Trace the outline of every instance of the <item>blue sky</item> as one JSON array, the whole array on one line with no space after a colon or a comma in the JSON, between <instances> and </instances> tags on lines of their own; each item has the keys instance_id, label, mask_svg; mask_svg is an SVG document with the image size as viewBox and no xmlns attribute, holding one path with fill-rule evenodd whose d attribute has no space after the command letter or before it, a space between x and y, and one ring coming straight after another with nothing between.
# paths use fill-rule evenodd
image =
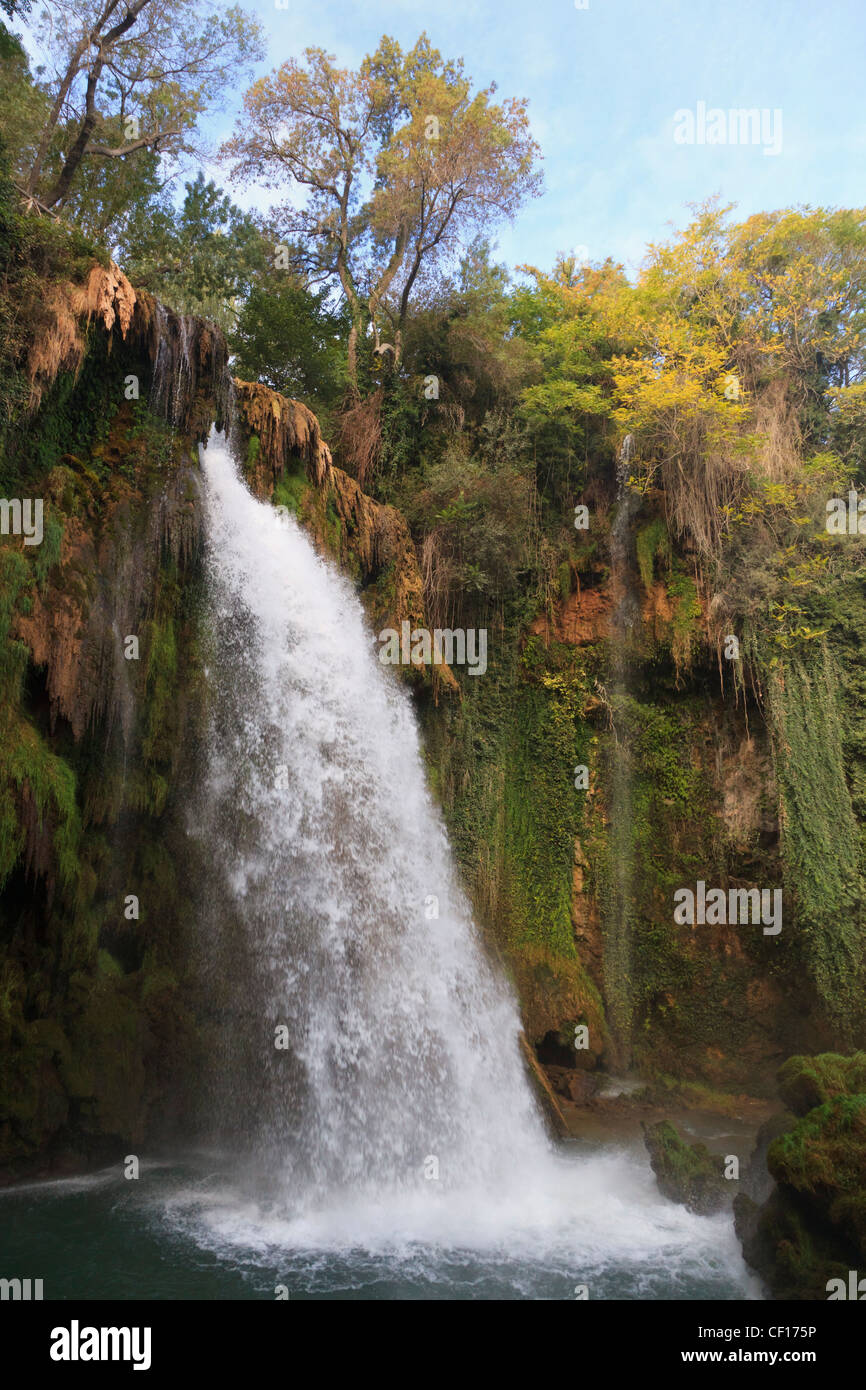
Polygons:
<instances>
[{"instance_id":1,"label":"blue sky","mask_svg":"<svg viewBox=\"0 0 866 1390\"><path fill-rule=\"evenodd\" d=\"M527 97L534 132L544 154L545 192L520 213L517 223L497 231L498 257L512 267L525 261L549 269L558 252L584 245L593 261L611 254L633 272L647 242L662 239L689 219L688 204L717 193L742 214L794 204L862 206L866 165L866 0L589 0L587 9L577 9L574 0L534 0L524 4L483 0L288 0L288 9L276 9L276 0L245 0L265 27L269 45L264 72L311 45L323 47L343 65L356 66L386 32L409 48L424 29L445 57L460 56L477 86L496 81L500 95ZM782 147L779 155L765 155L761 144L676 144L675 112L696 109L700 101L708 108L754 108L781 111ZM215 137L229 134L236 112L226 108L210 127ZM207 171L224 181L225 171Z\"/></svg>"},{"instance_id":2,"label":"blue sky","mask_svg":"<svg viewBox=\"0 0 866 1390\"><path fill-rule=\"evenodd\" d=\"M408 47L424 29L445 57L460 56L478 86L495 80L501 95L527 97L534 131L544 154L545 192L498 234L499 257L512 266L525 261L548 269L559 251L585 245L592 261L610 254L634 270L647 242L667 238L670 224L681 226L689 219L687 204L719 193L743 214L799 203L857 207L866 203L866 0L589 0L589 9L576 9L573 0L504 1L478 0L288 0L288 10L276 10L275 0L258 0L253 7L269 34L268 69L312 44L335 54L341 64L354 66L388 32ZM766 156L759 145L678 145L673 138L676 111L696 108L700 100L708 107L782 110L782 153Z\"/></svg>"}]
</instances>

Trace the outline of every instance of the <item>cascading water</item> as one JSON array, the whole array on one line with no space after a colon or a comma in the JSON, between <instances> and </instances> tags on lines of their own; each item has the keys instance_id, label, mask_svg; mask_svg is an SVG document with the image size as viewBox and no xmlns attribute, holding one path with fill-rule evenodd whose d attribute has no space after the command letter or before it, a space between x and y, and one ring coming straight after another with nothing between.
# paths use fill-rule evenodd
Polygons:
<instances>
[{"instance_id":1,"label":"cascading water","mask_svg":"<svg viewBox=\"0 0 866 1390\"><path fill-rule=\"evenodd\" d=\"M298 523L255 500L242 484L223 441L217 436L203 452L210 616L215 641L210 671L213 707L210 760L198 822L214 862L209 943L227 917L241 928L229 942L246 1006L247 1060L259 1058L254 1086L263 1101L254 1140L264 1168L294 1201L318 1201L334 1190L371 1191L506 1183L514 1170L543 1157L547 1144L518 1052L519 1021L514 1002L482 953L453 870L444 831L427 793L417 732L407 697L377 662L360 603L344 579L319 558Z\"/></svg>"},{"instance_id":2,"label":"cascading water","mask_svg":"<svg viewBox=\"0 0 866 1390\"><path fill-rule=\"evenodd\" d=\"M630 465L633 449L632 435L624 439L617 464L616 512L610 538L611 582L614 604L611 626L611 663L610 694L613 706L613 731L610 790L612 819L611 842L614 877L612 901L605 924L604 972L606 1001L618 1065L629 1065L631 1058L631 1012L630 982L632 973L631 906L633 885L632 794L630 756L617 728L617 720L627 700L632 637L641 615L631 576L630 552L633 520L641 504L641 497L629 488Z\"/></svg>"}]
</instances>

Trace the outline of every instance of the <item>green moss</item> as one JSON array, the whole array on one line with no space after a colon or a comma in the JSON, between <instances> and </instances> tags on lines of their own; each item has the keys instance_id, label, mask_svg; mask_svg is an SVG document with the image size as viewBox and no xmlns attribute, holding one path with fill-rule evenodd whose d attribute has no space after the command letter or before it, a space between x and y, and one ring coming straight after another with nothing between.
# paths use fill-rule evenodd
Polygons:
<instances>
[{"instance_id":1,"label":"green moss","mask_svg":"<svg viewBox=\"0 0 866 1390\"><path fill-rule=\"evenodd\" d=\"M78 852L81 828L74 773L65 761L50 750L32 725L24 721L12 720L6 724L5 735L0 746L0 886L11 871L24 847L24 836L20 812L21 798L29 799L35 810L39 832L48 829L53 845L57 875L61 884L73 885L79 870Z\"/></svg>"},{"instance_id":2,"label":"green moss","mask_svg":"<svg viewBox=\"0 0 866 1390\"><path fill-rule=\"evenodd\" d=\"M796 1115L801 1116L839 1096L854 1094L866 1094L866 1053L858 1052L848 1056L829 1053L812 1056L799 1055L789 1058L778 1072L779 1093L786 1104Z\"/></svg>"},{"instance_id":3,"label":"green moss","mask_svg":"<svg viewBox=\"0 0 866 1390\"><path fill-rule=\"evenodd\" d=\"M652 1167L661 1191L672 1200L680 1202L696 1213L707 1214L719 1210L730 1201L733 1194L724 1176L724 1160L718 1155L712 1155L704 1144L688 1144L681 1138L673 1124L666 1120L650 1126L644 1126L644 1136Z\"/></svg>"},{"instance_id":4,"label":"green moss","mask_svg":"<svg viewBox=\"0 0 866 1390\"><path fill-rule=\"evenodd\" d=\"M124 974L122 968L115 958L106 950L102 949L98 951L97 960L97 972L100 977L113 978L120 977Z\"/></svg>"},{"instance_id":5,"label":"green moss","mask_svg":"<svg viewBox=\"0 0 866 1390\"><path fill-rule=\"evenodd\" d=\"M60 560L62 541L64 529L63 520L59 513L50 505L45 508L43 526L43 541L34 551L33 572L40 589L44 589L49 572Z\"/></svg>"},{"instance_id":6,"label":"green moss","mask_svg":"<svg viewBox=\"0 0 866 1390\"><path fill-rule=\"evenodd\" d=\"M655 563L656 559L664 561L669 569L671 562L671 541L664 518L656 518L638 530L636 537L636 552L641 579L645 590L649 592L653 585Z\"/></svg>"},{"instance_id":7,"label":"green moss","mask_svg":"<svg viewBox=\"0 0 866 1390\"><path fill-rule=\"evenodd\" d=\"M305 471L300 463L295 471L286 471L277 479L273 493L273 504L280 506L285 506L293 515L298 516L310 487Z\"/></svg>"},{"instance_id":8,"label":"green moss","mask_svg":"<svg viewBox=\"0 0 866 1390\"><path fill-rule=\"evenodd\" d=\"M827 648L822 645L805 657L793 652L774 665L768 677L768 700L775 764L783 812L782 850L787 882L796 912L796 929L803 953L821 1000L847 1038L863 1015L864 947L862 903L866 889L863 876L861 839L845 775L838 672Z\"/></svg>"},{"instance_id":9,"label":"green moss","mask_svg":"<svg viewBox=\"0 0 866 1390\"><path fill-rule=\"evenodd\" d=\"M558 568L558 584L561 601L565 601L570 596L573 586L573 581L571 565L568 561L563 561Z\"/></svg>"},{"instance_id":10,"label":"green moss","mask_svg":"<svg viewBox=\"0 0 866 1390\"><path fill-rule=\"evenodd\" d=\"M687 670L691 665L694 652L700 640L700 626L701 610L695 581L691 576L682 572L674 572L667 581L667 591L672 607L672 639L671 644L672 654L678 671Z\"/></svg>"},{"instance_id":11,"label":"green moss","mask_svg":"<svg viewBox=\"0 0 866 1390\"><path fill-rule=\"evenodd\" d=\"M0 544L0 710L14 706L19 702L29 654L26 644L10 635L16 612L26 611L32 579L32 572L25 554L8 544Z\"/></svg>"},{"instance_id":12,"label":"green moss","mask_svg":"<svg viewBox=\"0 0 866 1390\"><path fill-rule=\"evenodd\" d=\"M249 435L245 459L245 471L249 474L254 471L260 455L261 449L261 441L257 434L253 433Z\"/></svg>"},{"instance_id":13,"label":"green moss","mask_svg":"<svg viewBox=\"0 0 866 1390\"><path fill-rule=\"evenodd\" d=\"M424 712L431 782L438 788L454 846L480 918L507 952L523 1000L530 1030L544 1031L590 1015L598 1048L604 1024L598 994L577 955L571 914L576 837L582 832L586 792L575 788L574 767L589 760L590 729L582 716L590 681L575 648L530 638L520 651L513 629L489 644L487 672L482 680L463 680L461 701L446 701Z\"/></svg>"},{"instance_id":14,"label":"green moss","mask_svg":"<svg viewBox=\"0 0 866 1390\"><path fill-rule=\"evenodd\" d=\"M329 488L325 508L325 527L326 543L331 553L340 557L342 550L342 523L337 510L333 490Z\"/></svg>"}]
</instances>

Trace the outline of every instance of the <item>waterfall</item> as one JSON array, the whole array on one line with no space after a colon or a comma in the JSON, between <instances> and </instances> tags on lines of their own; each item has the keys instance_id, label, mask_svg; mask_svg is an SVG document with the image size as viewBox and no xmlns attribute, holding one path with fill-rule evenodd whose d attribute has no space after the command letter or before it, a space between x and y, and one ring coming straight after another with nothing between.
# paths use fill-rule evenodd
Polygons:
<instances>
[{"instance_id":1,"label":"waterfall","mask_svg":"<svg viewBox=\"0 0 866 1390\"><path fill-rule=\"evenodd\" d=\"M175 1250L207 1249L223 1270L238 1268L256 1289L284 1284L303 1295L370 1288L377 1297L431 1289L439 1296L497 1296L590 1297L734 1296L743 1289L743 1267L729 1219L697 1217L660 1196L640 1145L601 1151L554 1146L544 1129L518 1048L519 1018L512 992L485 949L454 871L445 832L426 785L421 746L408 694L381 664L354 588L319 556L296 521L254 498L241 480L224 437L213 431L201 455L204 482L210 731L206 766L189 827L206 851L211 871L198 925L205 985L224 1046L215 1059L217 1086L207 1094L233 1151L225 1167L225 1144L207 1149L208 1172L191 1180L171 1179L149 1199L151 1219L169 1223ZM274 1046L281 1028L288 1047Z\"/></svg>"},{"instance_id":2,"label":"waterfall","mask_svg":"<svg viewBox=\"0 0 866 1390\"><path fill-rule=\"evenodd\" d=\"M631 1027L632 1005L630 985L632 970L631 910L633 883L633 820L630 751L617 726L627 701L633 639L640 620L640 610L632 578L631 553L633 520L641 505L641 497L629 488L630 463L634 448L631 434L624 441L616 467L616 513L610 534L611 584L614 605L611 626L611 664L610 693L613 711L610 799L611 803L611 849L613 868L613 900L605 922L604 978L608 1013L618 1066L631 1063Z\"/></svg>"},{"instance_id":3,"label":"waterfall","mask_svg":"<svg viewBox=\"0 0 866 1390\"><path fill-rule=\"evenodd\" d=\"M212 866L206 938L210 952L222 934L223 964L238 986L231 1007L235 1040L244 1035L235 1095L222 1098L229 1114L253 1092L258 1104L249 1139L261 1169L297 1203L341 1191L445 1190L456 1185L507 1185L526 1163L542 1160L548 1144L518 1050L519 1017L512 995L486 956L456 877L442 823L428 793L416 725L407 694L378 662L360 602L349 584L318 556L300 525L253 498L241 481L223 437L214 433L202 455L205 491L212 712L209 761L197 818Z\"/></svg>"},{"instance_id":4,"label":"waterfall","mask_svg":"<svg viewBox=\"0 0 866 1390\"><path fill-rule=\"evenodd\" d=\"M198 952L201 1107L214 1118L208 1142L144 1160L140 1181L117 1184L117 1172L27 1189L27 1223L11 1223L11 1252L25 1270L35 1249L59 1296L243 1298L733 1298L750 1288L729 1216L699 1217L660 1195L638 1136L553 1145L543 1128L518 1048L519 1018L511 991L476 930L452 864L445 831L426 787L422 751L408 694L381 664L354 588L317 555L303 529L246 490L223 437L213 432L201 453L206 564L201 625L209 719L198 789L189 795L188 828L199 844L182 865L196 920L177 925ZM207 883L198 882L201 857L207 858Z\"/></svg>"}]
</instances>

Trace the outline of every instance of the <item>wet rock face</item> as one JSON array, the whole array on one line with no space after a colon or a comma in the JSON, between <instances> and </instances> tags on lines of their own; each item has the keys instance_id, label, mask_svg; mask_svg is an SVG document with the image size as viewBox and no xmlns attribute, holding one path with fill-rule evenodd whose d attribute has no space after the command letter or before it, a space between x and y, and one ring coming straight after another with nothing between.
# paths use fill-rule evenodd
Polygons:
<instances>
[{"instance_id":1,"label":"wet rock face","mask_svg":"<svg viewBox=\"0 0 866 1390\"><path fill-rule=\"evenodd\" d=\"M545 1069L555 1092L577 1105L585 1105L592 1099L599 1087L599 1076L572 1066L546 1065Z\"/></svg>"},{"instance_id":2,"label":"wet rock face","mask_svg":"<svg viewBox=\"0 0 866 1390\"><path fill-rule=\"evenodd\" d=\"M643 1124L644 1137L652 1168L662 1193L672 1200L683 1204L690 1210L698 1214L710 1214L721 1210L729 1204L732 1195L729 1184L724 1177L724 1161L722 1156L711 1154L704 1144L689 1145L679 1135L675 1127L668 1120L651 1125Z\"/></svg>"},{"instance_id":3,"label":"wet rock face","mask_svg":"<svg viewBox=\"0 0 866 1390\"><path fill-rule=\"evenodd\" d=\"M14 614L12 634L28 646L32 665L43 670L53 728L60 719L68 722L76 742L100 722L112 729L118 722L128 743L134 716L129 667L118 635L141 632L149 621L163 563L169 556L180 571L197 562L201 528L197 473L181 454L176 467L163 479L149 480L136 472L135 487L115 487L110 495L94 496L92 506L100 511L98 525L89 515L65 516L59 561L42 587L32 593L27 611ZM52 483L59 515L63 507L63 480L59 469ZM125 454L124 466L130 469L130 453Z\"/></svg>"},{"instance_id":4,"label":"wet rock face","mask_svg":"<svg viewBox=\"0 0 866 1390\"><path fill-rule=\"evenodd\" d=\"M779 1071L779 1089L790 1110L766 1149L766 1171L776 1184L762 1203L743 1192L734 1204L736 1230L747 1262L762 1275L774 1297L784 1299L827 1298L831 1280L847 1280L850 1271L864 1268L866 1257L866 1053L845 1056L834 1054L791 1058ZM759 1134L759 1143L751 1169L764 1167ZM750 1170L748 1188L754 1193L757 1182Z\"/></svg>"},{"instance_id":5,"label":"wet rock face","mask_svg":"<svg viewBox=\"0 0 866 1390\"><path fill-rule=\"evenodd\" d=\"M361 596L374 627L399 629L405 620L413 627L426 627L423 578L409 527L401 511L366 496L358 482L333 465L330 450L322 437L318 419L303 403L285 397L265 385L234 380L235 396L241 435L246 438L246 479L253 492L262 499L281 502L280 484L292 474L296 487L292 507L320 550L328 554L361 585ZM454 693L458 685L446 663L415 673ZM298 479L298 465L304 475Z\"/></svg>"},{"instance_id":6,"label":"wet rock face","mask_svg":"<svg viewBox=\"0 0 866 1390\"><path fill-rule=\"evenodd\" d=\"M34 326L27 353L26 374L29 382L31 410L35 412L61 372L80 373L88 352L87 329L93 324L106 335L109 345L125 345L138 354L152 381L151 405L155 413L194 438L204 440L213 418L223 419L227 410L229 385L227 344L220 330L200 318L174 313L146 292L136 291L113 260L108 266L94 265L82 284L61 282L46 285L41 321Z\"/></svg>"},{"instance_id":7,"label":"wet rock face","mask_svg":"<svg viewBox=\"0 0 866 1390\"><path fill-rule=\"evenodd\" d=\"M131 1146L186 1120L199 1033L180 923L189 920L197 864L184 832L180 792L194 774L204 712L203 657L197 607L201 578L200 499L196 442L224 410L227 397L226 346L221 333L199 320L183 319L134 289L115 266L93 266L80 283L46 282L42 312L34 316L23 364L30 387L30 414L5 434L7 476L24 493L44 500L44 541L28 549L13 535L0 540L0 923L0 1182L111 1161Z\"/></svg>"}]
</instances>

